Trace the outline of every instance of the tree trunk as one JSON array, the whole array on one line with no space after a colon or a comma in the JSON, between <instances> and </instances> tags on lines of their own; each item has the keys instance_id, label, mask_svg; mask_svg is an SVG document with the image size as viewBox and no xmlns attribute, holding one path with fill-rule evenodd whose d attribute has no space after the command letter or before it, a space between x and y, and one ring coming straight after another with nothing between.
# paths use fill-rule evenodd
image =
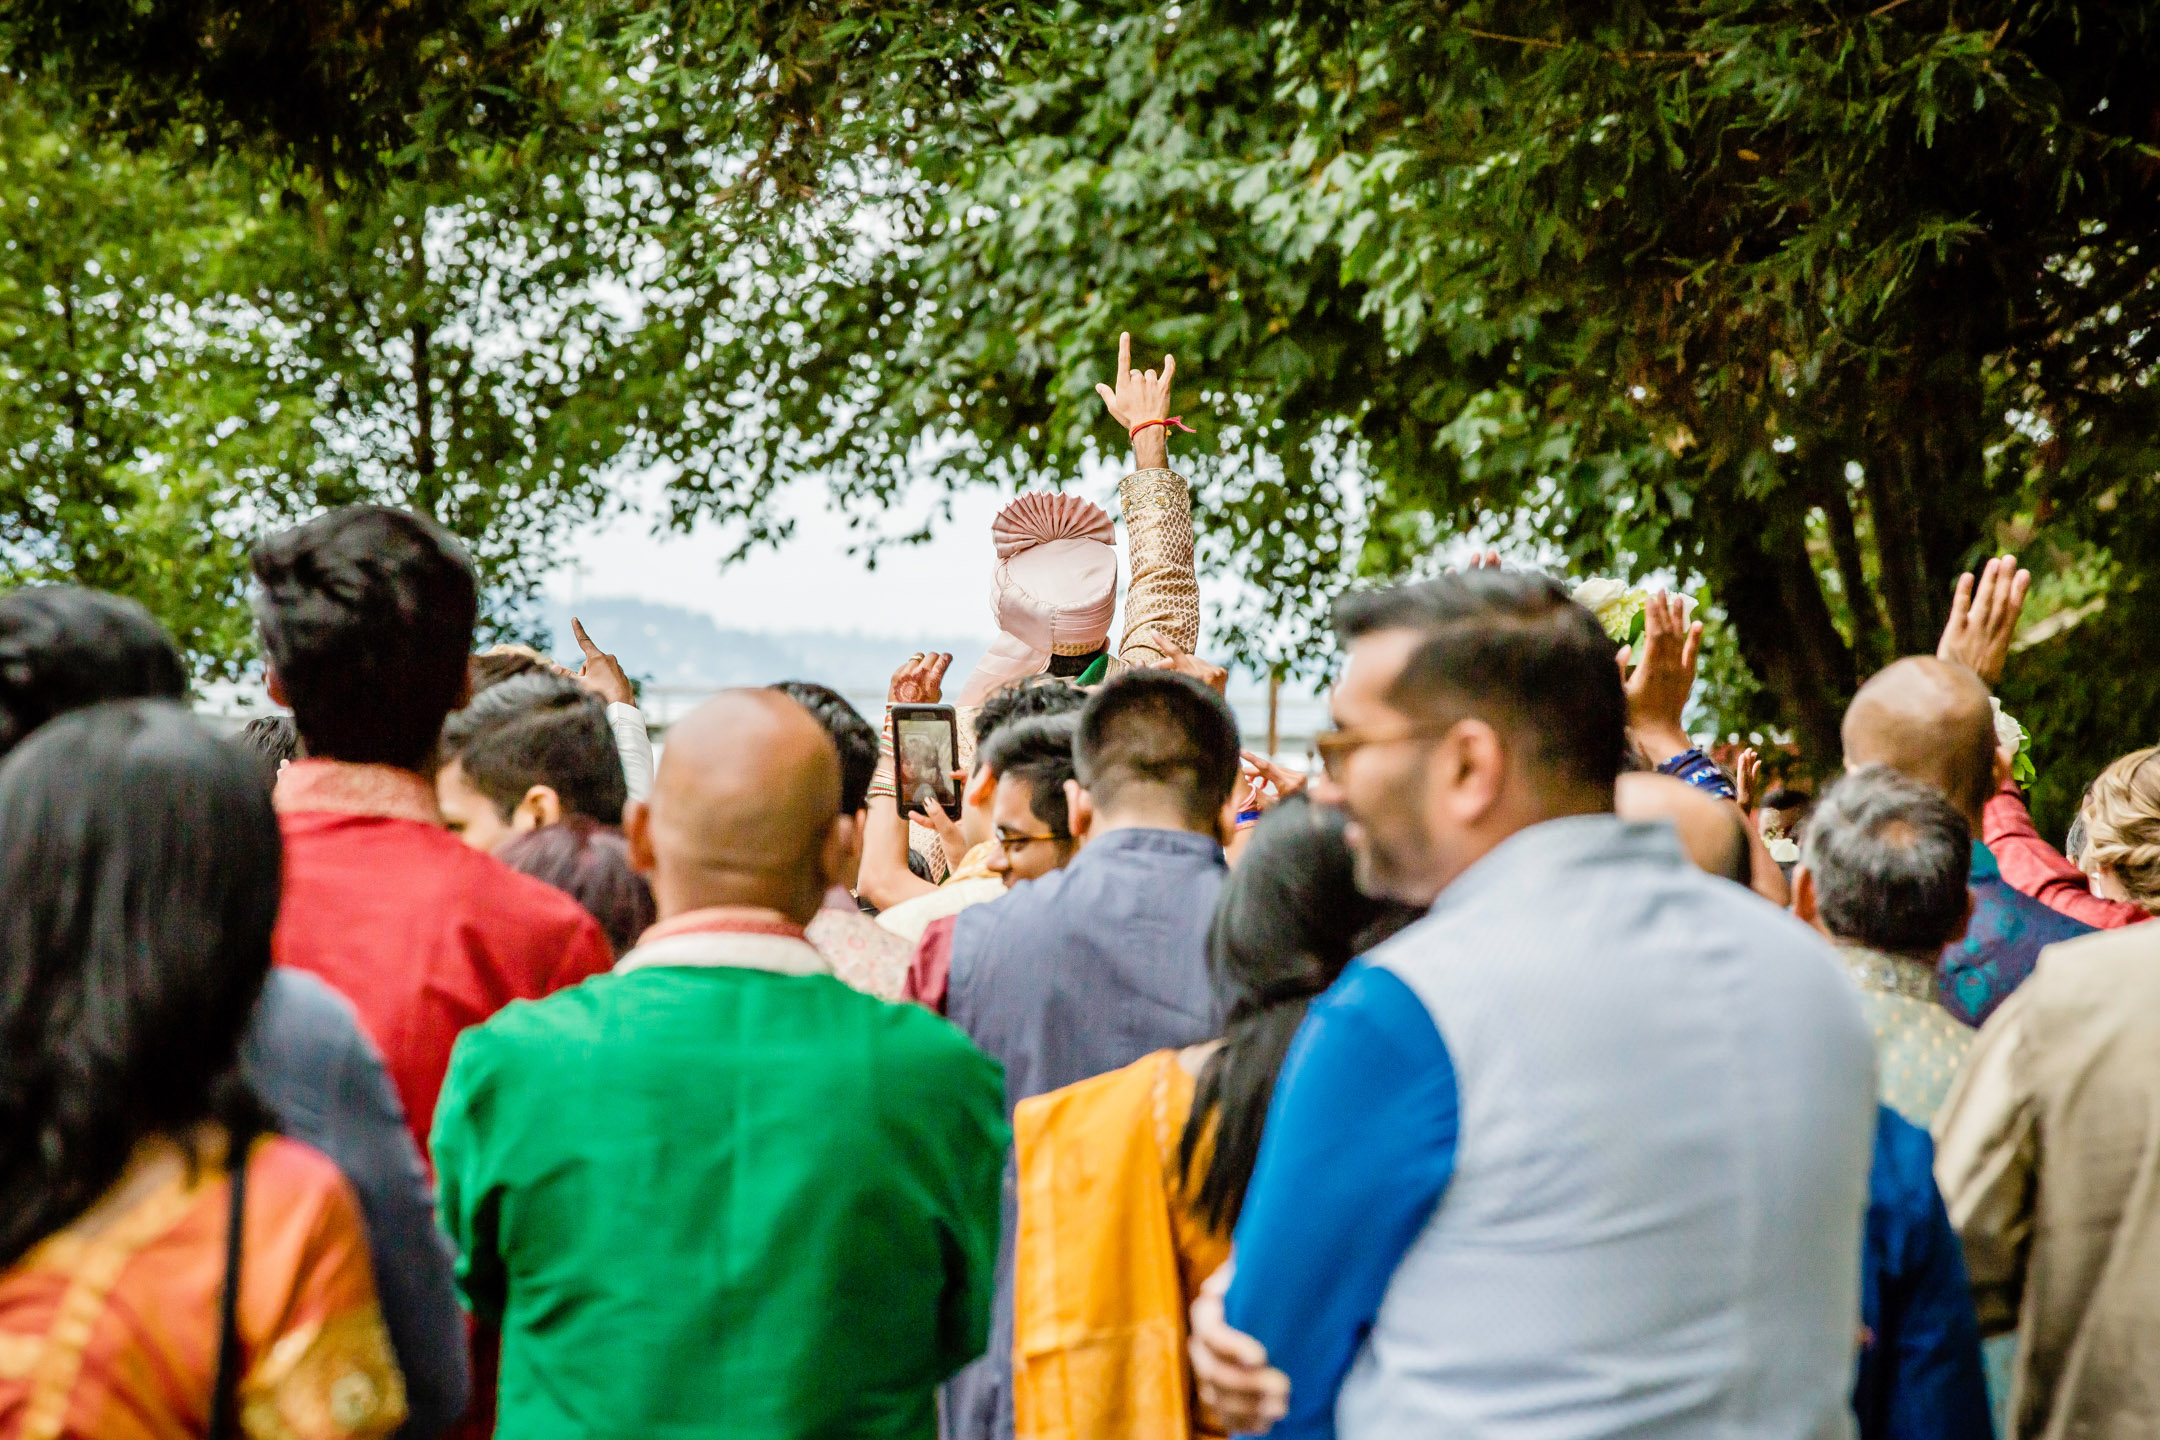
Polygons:
<instances>
[{"instance_id":1,"label":"tree trunk","mask_svg":"<svg viewBox=\"0 0 2160 1440\"><path fill-rule=\"evenodd\" d=\"M1844 708L1855 686L1854 655L1837 629L1808 556L1803 529L1796 515L1780 515L1760 505L1742 504L1725 517L1708 538L1722 582L1717 594L1732 621L1742 657L1775 698L1794 729L1803 769L1822 775L1836 770L1841 754L1840 730Z\"/></svg>"},{"instance_id":2,"label":"tree trunk","mask_svg":"<svg viewBox=\"0 0 2160 1440\"><path fill-rule=\"evenodd\" d=\"M433 516L438 498L435 480L436 465L430 344L433 330L426 322L415 322L411 328L412 362L412 382L414 386L416 427L412 445L416 481L413 492L413 508Z\"/></svg>"},{"instance_id":3,"label":"tree trunk","mask_svg":"<svg viewBox=\"0 0 2160 1440\"><path fill-rule=\"evenodd\" d=\"M1935 349L1932 363L1887 394L1867 471L1866 493L1872 513L1883 598L1897 655L1933 654L1958 573L1984 537L1984 521L1990 507L1982 446L1984 401L1979 361L1952 338Z\"/></svg>"}]
</instances>

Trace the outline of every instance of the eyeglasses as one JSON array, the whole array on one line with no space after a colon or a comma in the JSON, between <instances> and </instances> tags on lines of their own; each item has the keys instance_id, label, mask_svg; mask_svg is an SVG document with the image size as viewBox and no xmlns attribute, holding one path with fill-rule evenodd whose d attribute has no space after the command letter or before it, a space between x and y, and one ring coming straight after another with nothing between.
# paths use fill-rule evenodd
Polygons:
<instances>
[{"instance_id":1,"label":"eyeglasses","mask_svg":"<svg viewBox=\"0 0 2160 1440\"><path fill-rule=\"evenodd\" d=\"M995 842L1004 853L1009 863L1017 852L1035 843L1069 841L1072 837L1066 834L1048 833L1037 835L1019 835L1000 833L995 838Z\"/></svg>"},{"instance_id":2,"label":"eyeglasses","mask_svg":"<svg viewBox=\"0 0 2160 1440\"><path fill-rule=\"evenodd\" d=\"M1452 723L1447 725L1433 724L1416 725L1399 731L1379 731L1357 728L1339 728L1317 734L1313 740L1324 772L1331 780L1339 780L1351 754L1368 745L1443 738L1453 727Z\"/></svg>"}]
</instances>

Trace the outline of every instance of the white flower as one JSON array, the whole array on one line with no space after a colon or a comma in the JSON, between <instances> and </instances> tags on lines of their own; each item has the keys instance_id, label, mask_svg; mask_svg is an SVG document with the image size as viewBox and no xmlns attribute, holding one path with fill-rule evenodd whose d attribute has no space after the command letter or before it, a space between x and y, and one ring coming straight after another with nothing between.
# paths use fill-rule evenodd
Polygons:
<instances>
[{"instance_id":1,"label":"white flower","mask_svg":"<svg viewBox=\"0 0 2160 1440\"><path fill-rule=\"evenodd\" d=\"M1642 612L1650 592L1640 587L1630 587L1610 577L1593 577L1578 582L1571 592L1571 598L1595 615L1603 629L1616 641L1624 642L1629 639L1636 617ZM1698 602L1683 593L1672 597L1680 603L1682 625L1688 623Z\"/></svg>"},{"instance_id":2,"label":"white flower","mask_svg":"<svg viewBox=\"0 0 2160 1440\"><path fill-rule=\"evenodd\" d=\"M1997 749L2021 752L2026 748L2028 741L2027 732L2019 721L2004 711L1999 700L1990 696Z\"/></svg>"}]
</instances>

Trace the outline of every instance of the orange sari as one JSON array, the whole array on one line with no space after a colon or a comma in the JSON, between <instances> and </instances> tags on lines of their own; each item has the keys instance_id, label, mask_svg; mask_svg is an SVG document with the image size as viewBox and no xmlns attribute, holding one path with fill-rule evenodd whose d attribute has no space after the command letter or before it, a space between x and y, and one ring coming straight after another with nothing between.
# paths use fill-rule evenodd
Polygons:
<instances>
[{"instance_id":1,"label":"orange sari","mask_svg":"<svg viewBox=\"0 0 2160 1440\"><path fill-rule=\"evenodd\" d=\"M75 1224L43 1241L0 1276L0 1434L16 1440L192 1440L206 1433L216 1366L231 1186L224 1165L206 1160L192 1174L170 1140L145 1141L112 1191ZM379 1314L358 1203L332 1162L297 1142L267 1136L250 1150L237 1326L242 1352L238 1429L249 1440L337 1440L388 1435L406 1416L403 1385Z\"/></svg>"},{"instance_id":2,"label":"orange sari","mask_svg":"<svg viewBox=\"0 0 2160 1440\"><path fill-rule=\"evenodd\" d=\"M1015 1335L1013 1389L1017 1440L1186 1440L1223 1435L1222 1427L1197 1403L1186 1353L1189 1308L1201 1285L1229 1256L1231 1237L1210 1230L1195 1212L1177 1174L1177 1144L1194 1099L1195 1081L1168 1049L1107 1075L1021 1102L1013 1119L1020 1214L1015 1243Z\"/></svg>"}]
</instances>

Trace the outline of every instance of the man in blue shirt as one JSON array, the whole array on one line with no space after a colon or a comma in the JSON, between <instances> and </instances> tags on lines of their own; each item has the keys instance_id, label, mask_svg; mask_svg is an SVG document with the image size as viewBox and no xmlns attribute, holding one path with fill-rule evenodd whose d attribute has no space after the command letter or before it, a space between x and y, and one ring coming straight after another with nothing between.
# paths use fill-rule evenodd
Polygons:
<instances>
[{"instance_id":1,"label":"man in blue shirt","mask_svg":"<svg viewBox=\"0 0 2160 1440\"><path fill-rule=\"evenodd\" d=\"M1841 731L1847 771L1883 764L1942 792L1965 818L1974 837L1983 834L1982 811L2007 774L2007 761L1998 751L1988 688L1982 678L1964 665L1932 657L1909 657L1893 663L1863 685L1847 710ZM2091 932L2091 928L2013 889L2003 878L1992 854L1977 839L1972 842L1971 876L1972 914L1965 936L1944 949L1938 966L1942 1004L1959 1019L1976 1028L2030 974L2041 948Z\"/></svg>"},{"instance_id":2,"label":"man in blue shirt","mask_svg":"<svg viewBox=\"0 0 2160 1440\"><path fill-rule=\"evenodd\" d=\"M1152 1052L1196 1043L1220 1033L1221 1005L1209 979L1205 941L1225 872L1222 847L1240 764L1237 721L1221 697L1195 679L1162 670L1132 670L1113 678L1092 696L1079 716L1074 744L1075 782L1066 782L1070 830L1083 846L1066 868L1014 885L1005 896L962 912L954 923L945 1007L948 1017L1004 1068L1008 1112L1021 1101L1125 1066ZM1013 1344L1012 1239L1017 1210L1012 1169L1008 1162L999 1279L988 1353L950 1382L944 1416L947 1436L1000 1440L1013 1434L1010 1371Z\"/></svg>"},{"instance_id":3,"label":"man in blue shirt","mask_svg":"<svg viewBox=\"0 0 2160 1440\"><path fill-rule=\"evenodd\" d=\"M1624 824L1610 813L1627 716L1610 640L1548 577L1484 570L1349 599L1337 617L1349 654L1316 798L1347 810L1362 889L1433 908L1427 918L1354 965L1310 1011L1285 1063L1240 1225L1226 1315L1281 1371L1278 1436L1642 1434L1836 1437L1847 1434L1868 1173L1876 1125L1872 1044L1854 994L1817 936L1743 888L1694 869L1668 826ZM1236 1400L1215 1388L1202 1333L1194 1351L1204 1398Z\"/></svg>"}]
</instances>

